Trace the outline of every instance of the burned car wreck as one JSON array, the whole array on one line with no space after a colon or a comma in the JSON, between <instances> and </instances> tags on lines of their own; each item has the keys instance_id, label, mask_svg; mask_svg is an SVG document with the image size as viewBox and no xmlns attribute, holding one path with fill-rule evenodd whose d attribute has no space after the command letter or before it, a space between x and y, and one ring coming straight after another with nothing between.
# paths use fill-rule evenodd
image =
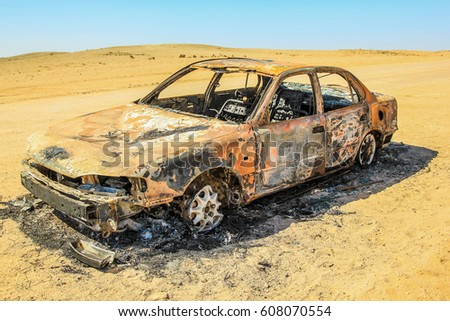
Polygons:
<instances>
[{"instance_id":1,"label":"burned car wreck","mask_svg":"<svg viewBox=\"0 0 450 321\"><path fill-rule=\"evenodd\" d=\"M193 229L206 232L217 226L223 218L221 208L242 206L258 198L340 170L356 163L366 167L372 163L378 150L388 144L397 128L397 103L394 98L369 91L353 74L341 68L236 58L199 61L187 66L165 80L145 97L129 104L85 115L53 126L46 133L33 135L30 139L27 159L23 161L25 169L21 174L22 183L34 196L107 237L112 233L126 229L127 218L161 204L174 204L183 218L192 224Z\"/></svg>"}]
</instances>

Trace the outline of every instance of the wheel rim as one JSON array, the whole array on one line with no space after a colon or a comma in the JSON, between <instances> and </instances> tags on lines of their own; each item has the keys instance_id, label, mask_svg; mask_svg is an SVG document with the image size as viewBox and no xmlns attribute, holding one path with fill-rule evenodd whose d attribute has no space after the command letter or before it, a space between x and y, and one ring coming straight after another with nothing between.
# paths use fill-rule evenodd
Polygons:
<instances>
[{"instance_id":1,"label":"wheel rim","mask_svg":"<svg viewBox=\"0 0 450 321\"><path fill-rule=\"evenodd\" d=\"M376 142L375 138L372 134L368 134L364 139L361 145L359 153L359 161L361 165L370 165L372 162L374 158L376 149Z\"/></svg>"},{"instance_id":2,"label":"wheel rim","mask_svg":"<svg viewBox=\"0 0 450 321\"><path fill-rule=\"evenodd\" d=\"M189 218L193 225L198 231L203 232L209 231L219 225L223 218L222 214L218 212L218 210L221 204L218 200L218 194L213 191L210 185L206 185L193 196L188 204L187 213Z\"/></svg>"}]
</instances>

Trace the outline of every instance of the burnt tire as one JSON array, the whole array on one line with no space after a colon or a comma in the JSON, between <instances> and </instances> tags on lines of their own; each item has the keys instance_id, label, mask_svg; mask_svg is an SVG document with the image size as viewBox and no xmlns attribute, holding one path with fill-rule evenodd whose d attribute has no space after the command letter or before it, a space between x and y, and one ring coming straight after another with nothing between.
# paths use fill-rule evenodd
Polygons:
<instances>
[{"instance_id":1,"label":"burnt tire","mask_svg":"<svg viewBox=\"0 0 450 321\"><path fill-rule=\"evenodd\" d=\"M192 225L193 229L199 232L206 232L211 230L218 226L223 221L223 215L219 211L221 204L218 193L214 190L212 186L207 184L200 184L194 188L192 188L185 194L184 199L181 204L181 216Z\"/></svg>"},{"instance_id":2,"label":"burnt tire","mask_svg":"<svg viewBox=\"0 0 450 321\"><path fill-rule=\"evenodd\" d=\"M357 161L359 165L363 168L365 168L371 165L374 161L376 157L377 153L377 142L375 137L372 133L368 133L364 138L362 142L358 151L357 157Z\"/></svg>"}]
</instances>

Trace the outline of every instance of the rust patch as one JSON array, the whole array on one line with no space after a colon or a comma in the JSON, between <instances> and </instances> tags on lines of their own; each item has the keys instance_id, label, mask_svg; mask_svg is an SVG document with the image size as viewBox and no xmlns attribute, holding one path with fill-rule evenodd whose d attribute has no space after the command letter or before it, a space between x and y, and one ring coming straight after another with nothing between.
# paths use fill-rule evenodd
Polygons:
<instances>
[{"instance_id":1,"label":"rust patch","mask_svg":"<svg viewBox=\"0 0 450 321\"><path fill-rule=\"evenodd\" d=\"M46 160L57 159L65 159L69 158L69 153L62 147L55 146L51 146L46 148L41 152Z\"/></svg>"}]
</instances>

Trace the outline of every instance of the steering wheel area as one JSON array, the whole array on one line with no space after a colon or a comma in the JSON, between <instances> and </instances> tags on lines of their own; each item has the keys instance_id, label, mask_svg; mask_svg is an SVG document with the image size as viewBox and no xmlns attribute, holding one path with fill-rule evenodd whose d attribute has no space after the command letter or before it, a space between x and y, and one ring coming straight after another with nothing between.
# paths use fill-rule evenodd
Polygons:
<instances>
[{"instance_id":1,"label":"steering wheel area","mask_svg":"<svg viewBox=\"0 0 450 321\"><path fill-rule=\"evenodd\" d=\"M244 101L244 97L246 99L247 97L238 89L236 89L234 93L235 100L236 99L238 99Z\"/></svg>"},{"instance_id":2,"label":"steering wheel area","mask_svg":"<svg viewBox=\"0 0 450 321\"><path fill-rule=\"evenodd\" d=\"M216 115L215 118L237 122L243 121L247 118L250 106L242 100L238 99L227 99Z\"/></svg>"}]
</instances>

